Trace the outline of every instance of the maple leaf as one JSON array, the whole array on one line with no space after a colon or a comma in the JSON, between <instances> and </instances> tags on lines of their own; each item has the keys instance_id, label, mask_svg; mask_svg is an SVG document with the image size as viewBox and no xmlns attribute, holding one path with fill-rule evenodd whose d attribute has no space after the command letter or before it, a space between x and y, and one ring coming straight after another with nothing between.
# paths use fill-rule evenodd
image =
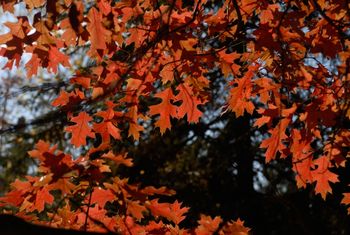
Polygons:
<instances>
[{"instance_id":1,"label":"maple leaf","mask_svg":"<svg viewBox=\"0 0 350 235\"><path fill-rule=\"evenodd\" d=\"M155 199L151 201L147 203L146 202L146 207L151 210L151 213L155 216L160 216L164 217L173 222L176 224L178 224L185 218L184 214L188 212L189 208L185 207L180 208L182 203L177 202L176 200L173 204L167 203L158 203L158 199Z\"/></svg>"},{"instance_id":2,"label":"maple leaf","mask_svg":"<svg viewBox=\"0 0 350 235\"><path fill-rule=\"evenodd\" d=\"M50 182L50 183L47 187L47 188L49 191L54 190L60 190L63 195L66 195L71 193L76 187L77 186L72 183L71 183L69 178L59 178L58 180L54 182Z\"/></svg>"},{"instance_id":3,"label":"maple leaf","mask_svg":"<svg viewBox=\"0 0 350 235\"><path fill-rule=\"evenodd\" d=\"M13 37L11 33L9 32L10 33L0 35L0 44L5 44L9 41L13 39Z\"/></svg>"},{"instance_id":4,"label":"maple leaf","mask_svg":"<svg viewBox=\"0 0 350 235\"><path fill-rule=\"evenodd\" d=\"M278 10L279 7L278 4L270 4L269 6L268 4L268 9L264 10L261 11L260 18L260 23L263 24L269 23L271 24L272 20L273 22L274 16L274 11Z\"/></svg>"},{"instance_id":5,"label":"maple leaf","mask_svg":"<svg viewBox=\"0 0 350 235\"><path fill-rule=\"evenodd\" d=\"M61 153L57 155L53 154L49 152L45 152L44 154L43 152L42 166L44 166L49 171L45 173L53 173L53 180L57 180L65 174L70 171L73 164L71 156Z\"/></svg>"},{"instance_id":6,"label":"maple leaf","mask_svg":"<svg viewBox=\"0 0 350 235\"><path fill-rule=\"evenodd\" d=\"M5 196L1 197L0 198L0 206L4 206L9 205L17 206L21 205L24 199L23 194L24 193L20 190L15 190L8 192Z\"/></svg>"},{"instance_id":7,"label":"maple leaf","mask_svg":"<svg viewBox=\"0 0 350 235\"><path fill-rule=\"evenodd\" d=\"M248 235L250 228L248 228L244 226L244 222L239 219L236 221L232 221L226 224L219 233L221 235L227 234L238 235Z\"/></svg>"},{"instance_id":8,"label":"maple leaf","mask_svg":"<svg viewBox=\"0 0 350 235\"><path fill-rule=\"evenodd\" d=\"M342 204L346 204L346 205L350 204L350 193L343 193L343 198L341 202Z\"/></svg>"},{"instance_id":9,"label":"maple leaf","mask_svg":"<svg viewBox=\"0 0 350 235\"><path fill-rule=\"evenodd\" d=\"M198 220L199 226L196 228L195 233L197 235L207 235L212 234L217 231L218 228L222 221L222 219L221 218L217 216L213 219L209 216L201 215L200 218L199 222Z\"/></svg>"},{"instance_id":10,"label":"maple leaf","mask_svg":"<svg viewBox=\"0 0 350 235\"><path fill-rule=\"evenodd\" d=\"M112 190L106 189L107 190L97 187L96 186L93 190L91 197L91 202L92 204L97 203L97 204L100 208L104 208L106 203L109 201L111 202L115 200L116 198L116 196L110 191Z\"/></svg>"},{"instance_id":11,"label":"maple leaf","mask_svg":"<svg viewBox=\"0 0 350 235\"><path fill-rule=\"evenodd\" d=\"M111 135L114 139L118 140L121 139L120 132L120 131L111 121L105 120L103 122L99 123L94 123L93 128L93 129L96 133L100 133L104 142L109 142L110 140L109 136Z\"/></svg>"},{"instance_id":12,"label":"maple leaf","mask_svg":"<svg viewBox=\"0 0 350 235\"><path fill-rule=\"evenodd\" d=\"M85 112L80 112L77 117L73 117L72 116L71 121L77 124L70 126L69 126L64 129L68 132L71 132L72 135L71 142L74 146L79 147L83 145L86 145L86 137L90 137L94 139L95 135L91 130L91 128L88 124L88 122L92 121L92 118Z\"/></svg>"},{"instance_id":13,"label":"maple leaf","mask_svg":"<svg viewBox=\"0 0 350 235\"><path fill-rule=\"evenodd\" d=\"M39 211L37 212L42 212L44 209L45 203L49 204L50 206L53 203L54 199L54 198L45 187L43 188L37 192L34 205L34 209L36 209Z\"/></svg>"}]
</instances>

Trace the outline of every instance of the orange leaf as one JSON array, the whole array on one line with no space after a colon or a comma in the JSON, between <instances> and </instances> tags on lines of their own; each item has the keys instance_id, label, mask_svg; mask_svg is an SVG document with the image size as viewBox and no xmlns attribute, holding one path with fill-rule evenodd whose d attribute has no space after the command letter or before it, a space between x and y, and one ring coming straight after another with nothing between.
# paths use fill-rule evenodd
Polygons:
<instances>
[{"instance_id":1,"label":"orange leaf","mask_svg":"<svg viewBox=\"0 0 350 235\"><path fill-rule=\"evenodd\" d=\"M232 221L228 223L224 226L222 230L220 230L219 234L222 235L226 234L239 235L248 235L250 229L244 226L244 222L239 219L236 221Z\"/></svg>"},{"instance_id":2,"label":"orange leaf","mask_svg":"<svg viewBox=\"0 0 350 235\"><path fill-rule=\"evenodd\" d=\"M177 114L178 118L183 118L186 114L187 116L187 121L190 122L194 122L194 123L198 122L200 117L203 113L198 109L198 105L204 103L200 101L194 94L191 87L186 84L182 84L177 87L177 89L179 92L176 96L176 101L183 101L180 105L177 110Z\"/></svg>"},{"instance_id":3,"label":"orange leaf","mask_svg":"<svg viewBox=\"0 0 350 235\"><path fill-rule=\"evenodd\" d=\"M144 211L146 211L146 207L139 204L139 203L132 201L128 201L127 206L127 212L132 215L132 216L138 220L140 220L144 217L142 213Z\"/></svg>"},{"instance_id":4,"label":"orange leaf","mask_svg":"<svg viewBox=\"0 0 350 235\"><path fill-rule=\"evenodd\" d=\"M107 190L96 187L95 187L92 193L91 198L91 202L92 204L97 203L100 208L104 208L105 204L109 201L112 201L116 199L116 197L108 188Z\"/></svg>"},{"instance_id":5,"label":"orange leaf","mask_svg":"<svg viewBox=\"0 0 350 235\"><path fill-rule=\"evenodd\" d=\"M49 68L55 73L57 72L58 64L60 64L67 67L68 66L70 65L69 61L69 57L58 50L57 47L55 47L51 46L49 52L49 63L48 68Z\"/></svg>"},{"instance_id":6,"label":"orange leaf","mask_svg":"<svg viewBox=\"0 0 350 235\"><path fill-rule=\"evenodd\" d=\"M162 83L164 84L168 82L168 81L172 82L174 79L174 75L173 68L174 70L173 66L169 65L165 65L167 66L164 66L160 72L160 76L162 79Z\"/></svg>"},{"instance_id":7,"label":"orange leaf","mask_svg":"<svg viewBox=\"0 0 350 235\"><path fill-rule=\"evenodd\" d=\"M77 147L81 146L82 145L86 145L86 137L90 137L94 139L95 135L91 130L91 128L88 124L88 122L92 121L92 118L85 112L80 112L78 116L71 118L71 121L76 123L75 125L69 126L65 128L65 130L72 133L71 143Z\"/></svg>"},{"instance_id":8,"label":"orange leaf","mask_svg":"<svg viewBox=\"0 0 350 235\"><path fill-rule=\"evenodd\" d=\"M34 206L35 207L33 208L38 210L38 212L42 212L44 209L45 203L50 204L52 204L54 200L54 198L49 192L46 188L43 188L37 192Z\"/></svg>"},{"instance_id":9,"label":"orange leaf","mask_svg":"<svg viewBox=\"0 0 350 235\"><path fill-rule=\"evenodd\" d=\"M175 97L170 87L159 93L154 96L162 99L161 103L156 105L150 106L150 113L151 115L155 115L159 114L160 115L159 119L155 122L155 125L160 128L160 132L163 134L165 131L171 127L170 118L171 117L176 117L177 115L176 110L176 106L174 106L170 101L175 99Z\"/></svg>"},{"instance_id":10,"label":"orange leaf","mask_svg":"<svg viewBox=\"0 0 350 235\"><path fill-rule=\"evenodd\" d=\"M131 158L125 158L127 157L120 155L116 155L118 156L114 155L111 151L107 153L102 155L102 158L106 158L111 160L115 162L115 163L119 165L120 164L122 164L126 166L130 167L134 164L133 163Z\"/></svg>"},{"instance_id":11,"label":"orange leaf","mask_svg":"<svg viewBox=\"0 0 350 235\"><path fill-rule=\"evenodd\" d=\"M316 184L315 190L316 194L321 194L322 198L325 199L327 194L328 193L332 193L332 189L329 183L330 182L334 183L339 182L338 177L336 174L329 171L330 163L329 158L326 156L322 156L314 161L314 163L317 167L317 169L313 171L312 172L312 177Z\"/></svg>"},{"instance_id":12,"label":"orange leaf","mask_svg":"<svg viewBox=\"0 0 350 235\"><path fill-rule=\"evenodd\" d=\"M179 42L182 48L188 51L193 51L197 50L193 47L197 44L197 39L193 38L190 38L186 40L180 40L180 42Z\"/></svg>"},{"instance_id":13,"label":"orange leaf","mask_svg":"<svg viewBox=\"0 0 350 235\"><path fill-rule=\"evenodd\" d=\"M24 0L24 1L30 10L34 9L32 8L37 8L42 6L43 4L44 6L45 0Z\"/></svg>"},{"instance_id":14,"label":"orange leaf","mask_svg":"<svg viewBox=\"0 0 350 235\"><path fill-rule=\"evenodd\" d=\"M277 152L283 153L281 152L287 147L281 142L284 140L288 138L286 134L285 133L287 127L290 122L290 119L284 118L286 119L282 119L272 131L270 131L271 135L272 136L268 138L264 140L263 140L260 146L262 148L267 148L267 150L265 154L266 158L265 161L268 162L275 158Z\"/></svg>"},{"instance_id":15,"label":"orange leaf","mask_svg":"<svg viewBox=\"0 0 350 235\"><path fill-rule=\"evenodd\" d=\"M207 235L212 234L217 231L222 220L221 218L217 216L213 219L209 216L201 215L199 222L198 220L199 225L195 231L195 234L198 235Z\"/></svg>"},{"instance_id":16,"label":"orange leaf","mask_svg":"<svg viewBox=\"0 0 350 235\"><path fill-rule=\"evenodd\" d=\"M185 218L184 214L188 212L189 208L185 207L181 208L181 204L183 204L176 201L172 204L168 203L158 203L158 199L155 199L146 204L146 205L151 211L154 216L161 216L168 219L176 224L178 224Z\"/></svg>"},{"instance_id":17,"label":"orange leaf","mask_svg":"<svg viewBox=\"0 0 350 235\"><path fill-rule=\"evenodd\" d=\"M343 197L344 196L341 202L342 204L346 204L346 205L350 204L350 193L343 193Z\"/></svg>"},{"instance_id":18,"label":"orange leaf","mask_svg":"<svg viewBox=\"0 0 350 235\"><path fill-rule=\"evenodd\" d=\"M102 24L102 15L101 13L97 11L97 9L93 7L89 12L88 14L88 18L90 22L87 27L87 31L89 32L90 36L91 43L91 47L90 51L93 51L97 49L106 49L106 42L110 42L110 38L111 32L105 29Z\"/></svg>"}]
</instances>

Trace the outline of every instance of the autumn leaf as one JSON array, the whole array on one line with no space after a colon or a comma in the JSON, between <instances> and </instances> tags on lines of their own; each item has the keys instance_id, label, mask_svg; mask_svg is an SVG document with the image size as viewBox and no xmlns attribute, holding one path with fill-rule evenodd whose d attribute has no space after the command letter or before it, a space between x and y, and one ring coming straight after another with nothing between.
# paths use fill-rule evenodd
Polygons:
<instances>
[{"instance_id":1,"label":"autumn leaf","mask_svg":"<svg viewBox=\"0 0 350 235\"><path fill-rule=\"evenodd\" d=\"M84 99L85 97L83 92L77 89L73 90L75 91L69 92L69 93L64 90L61 91L59 95L51 104L54 106L67 106L71 104L73 104L80 101Z\"/></svg>"},{"instance_id":2,"label":"autumn leaf","mask_svg":"<svg viewBox=\"0 0 350 235\"><path fill-rule=\"evenodd\" d=\"M197 39L193 38L190 38L186 40L180 40L180 42L179 42L182 48L188 51L193 51L197 50L193 47L197 44Z\"/></svg>"},{"instance_id":3,"label":"autumn leaf","mask_svg":"<svg viewBox=\"0 0 350 235\"><path fill-rule=\"evenodd\" d=\"M45 0L24 0L24 1L28 7L30 11L31 10L34 8L37 8L42 6L43 4L44 6Z\"/></svg>"},{"instance_id":4,"label":"autumn leaf","mask_svg":"<svg viewBox=\"0 0 350 235\"><path fill-rule=\"evenodd\" d=\"M54 180L57 180L65 174L70 171L71 171L71 168L73 165L72 157L63 153L57 154L58 155L47 152L43 153L41 172L43 167L45 167L45 172L46 170L48 171L44 173L51 173L54 175L52 176Z\"/></svg>"},{"instance_id":5,"label":"autumn leaf","mask_svg":"<svg viewBox=\"0 0 350 235\"><path fill-rule=\"evenodd\" d=\"M49 50L49 63L48 68L50 68L52 72L56 73L58 68L59 63L60 64L66 67L70 65L69 61L69 57L58 50L57 47L51 46Z\"/></svg>"},{"instance_id":6,"label":"autumn leaf","mask_svg":"<svg viewBox=\"0 0 350 235\"><path fill-rule=\"evenodd\" d=\"M222 220L221 218L217 216L213 219L209 216L202 215L201 214L200 219L198 222L199 226L197 227L195 231L196 235L207 235L212 234L218 230L219 226L222 222Z\"/></svg>"},{"instance_id":7,"label":"autumn leaf","mask_svg":"<svg viewBox=\"0 0 350 235\"><path fill-rule=\"evenodd\" d=\"M46 142L42 140L39 140L38 143L35 144L35 149L30 151L28 151L29 156L33 157L31 158L36 158L41 161L44 161L45 157L44 156L45 153L52 153L54 152L56 148L55 146L51 148L49 143Z\"/></svg>"},{"instance_id":8,"label":"autumn leaf","mask_svg":"<svg viewBox=\"0 0 350 235\"><path fill-rule=\"evenodd\" d=\"M168 82L172 82L174 79L174 70L173 66L169 65L165 65L167 66L164 66L160 72L160 76L162 79L162 81L165 85Z\"/></svg>"},{"instance_id":9,"label":"autumn leaf","mask_svg":"<svg viewBox=\"0 0 350 235\"><path fill-rule=\"evenodd\" d=\"M154 195L162 195L171 196L176 194L175 190L169 189L165 187L156 188L152 186L147 186L140 191L143 193L151 196Z\"/></svg>"},{"instance_id":10,"label":"autumn leaf","mask_svg":"<svg viewBox=\"0 0 350 235\"><path fill-rule=\"evenodd\" d=\"M21 205L24 199L23 196L23 192L20 190L14 190L5 194L5 196L1 197L0 198L0 206L4 206L8 205L17 206Z\"/></svg>"},{"instance_id":11,"label":"autumn leaf","mask_svg":"<svg viewBox=\"0 0 350 235\"><path fill-rule=\"evenodd\" d=\"M73 117L72 116L71 121L75 123L75 125L69 126L65 128L66 131L71 133L72 135L71 142L74 146L79 147L83 145L86 145L86 137L90 137L94 139L95 135L91 130L91 128L88 123L93 120L92 119L86 112L80 112L77 117Z\"/></svg>"},{"instance_id":12,"label":"autumn leaf","mask_svg":"<svg viewBox=\"0 0 350 235\"><path fill-rule=\"evenodd\" d=\"M91 197L91 202L92 204L97 203L97 204L100 208L104 208L106 203L114 201L116 198L116 197L109 189L105 189L107 190L97 187L96 186L93 190Z\"/></svg>"},{"instance_id":13,"label":"autumn leaf","mask_svg":"<svg viewBox=\"0 0 350 235\"><path fill-rule=\"evenodd\" d=\"M176 101L182 101L182 103L178 106L177 111L177 117L179 118L183 118L186 114L187 116L187 121L191 123L195 123L199 121L199 119L202 114L202 112L198 109L198 105L203 104L193 93L192 89L189 85L185 84L180 84L182 85L179 85L177 90L180 92L176 95Z\"/></svg>"},{"instance_id":14,"label":"autumn leaf","mask_svg":"<svg viewBox=\"0 0 350 235\"><path fill-rule=\"evenodd\" d=\"M170 121L170 117L177 117L176 106L173 105L172 102L175 98L171 89L172 88L168 88L163 91L162 91L155 95L155 97L163 99L162 100L160 104L150 106L150 115L160 115L158 120L155 123L156 126L160 128L160 132L163 134L166 130L166 129L170 129L171 125Z\"/></svg>"},{"instance_id":15,"label":"autumn leaf","mask_svg":"<svg viewBox=\"0 0 350 235\"><path fill-rule=\"evenodd\" d=\"M158 203L158 199L155 199L146 204L146 207L151 210L151 213L155 216L160 216L164 217L173 222L176 224L178 224L185 218L184 214L188 212L189 208L180 206L183 204L176 201L172 204L168 203Z\"/></svg>"},{"instance_id":16,"label":"autumn leaf","mask_svg":"<svg viewBox=\"0 0 350 235\"><path fill-rule=\"evenodd\" d=\"M342 204L349 205L350 203L350 193L343 193L343 198L341 202ZM350 214L350 207L348 207L348 214Z\"/></svg>"},{"instance_id":17,"label":"autumn leaf","mask_svg":"<svg viewBox=\"0 0 350 235\"><path fill-rule=\"evenodd\" d=\"M251 229L244 226L244 222L239 219L236 221L232 221L226 224L219 233L221 235L227 234L238 235L248 235L250 230Z\"/></svg>"},{"instance_id":18,"label":"autumn leaf","mask_svg":"<svg viewBox=\"0 0 350 235\"><path fill-rule=\"evenodd\" d=\"M272 136L262 141L260 147L263 148L267 148L267 150L265 154L265 161L268 162L275 158L277 153L278 152L282 153L282 152L286 147L283 142L284 140L288 138L288 137L285 133L287 127L290 122L290 119L284 118L277 125L272 131L270 131L271 135Z\"/></svg>"},{"instance_id":19,"label":"autumn leaf","mask_svg":"<svg viewBox=\"0 0 350 235\"><path fill-rule=\"evenodd\" d=\"M80 76L76 76L72 78L71 78L70 82L73 84L78 84L87 89L90 88L91 79L88 77Z\"/></svg>"},{"instance_id":20,"label":"autumn leaf","mask_svg":"<svg viewBox=\"0 0 350 235\"><path fill-rule=\"evenodd\" d=\"M316 182L315 192L318 194L321 194L322 198L325 200L327 193L332 193L332 189L329 183L330 182L334 183L339 182L338 177L339 176L329 170L330 164L329 158L326 156L322 156L320 157L314 161L314 163L317 167L317 169L311 172L313 180Z\"/></svg>"},{"instance_id":21,"label":"autumn leaf","mask_svg":"<svg viewBox=\"0 0 350 235\"><path fill-rule=\"evenodd\" d=\"M26 63L25 67L27 71L27 77L30 78L34 75L37 75L38 69L40 65L41 61L38 56L37 54L32 54L32 56L30 60Z\"/></svg>"},{"instance_id":22,"label":"autumn leaf","mask_svg":"<svg viewBox=\"0 0 350 235\"><path fill-rule=\"evenodd\" d=\"M90 51L93 51L98 49L102 49L102 50L106 49L106 42L109 42L111 33L110 31L106 30L102 24L102 14L94 7L89 11L88 18L90 22L87 27L87 29L90 35L90 38L92 46L91 45Z\"/></svg>"},{"instance_id":23,"label":"autumn leaf","mask_svg":"<svg viewBox=\"0 0 350 235\"><path fill-rule=\"evenodd\" d=\"M106 158L111 160L117 164L118 165L122 164L123 165L130 167L133 165L132 159L128 158L125 157L127 156L118 155L114 155L111 151L107 153L102 155L102 158Z\"/></svg>"},{"instance_id":24,"label":"autumn leaf","mask_svg":"<svg viewBox=\"0 0 350 235\"><path fill-rule=\"evenodd\" d=\"M38 212L42 212L44 209L45 204L47 204L51 205L53 203L54 199L54 198L44 186L42 189L37 192L34 206L35 207L33 208L38 210Z\"/></svg>"},{"instance_id":25,"label":"autumn leaf","mask_svg":"<svg viewBox=\"0 0 350 235\"><path fill-rule=\"evenodd\" d=\"M236 117L239 117L243 115L245 111L246 111L251 114L252 114L255 108L253 102L250 100L252 91L252 84L251 80L254 75L254 73L258 68L257 64L253 66L250 66L248 71L243 78L242 78L235 82L236 86L230 90L230 95L228 103L228 108L233 111L236 115Z\"/></svg>"},{"instance_id":26,"label":"autumn leaf","mask_svg":"<svg viewBox=\"0 0 350 235\"><path fill-rule=\"evenodd\" d=\"M143 212L147 210L145 206L141 205L137 202L133 201L128 201L127 206L127 210L128 214L130 214L135 218L138 220L141 220L143 217L144 219Z\"/></svg>"}]
</instances>

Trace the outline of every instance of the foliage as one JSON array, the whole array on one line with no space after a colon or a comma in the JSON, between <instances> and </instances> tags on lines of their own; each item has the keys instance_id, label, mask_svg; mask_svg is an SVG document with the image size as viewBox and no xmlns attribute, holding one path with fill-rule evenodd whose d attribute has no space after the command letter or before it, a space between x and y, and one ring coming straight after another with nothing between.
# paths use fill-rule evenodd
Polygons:
<instances>
[{"instance_id":1,"label":"foliage","mask_svg":"<svg viewBox=\"0 0 350 235\"><path fill-rule=\"evenodd\" d=\"M189 123L197 123L203 114L203 106L211 102L211 83L209 73L220 70L228 96L223 112L233 112L237 118L246 113L257 117L253 124L267 134L259 146L265 150L265 161L270 162L278 158L291 162L298 186L315 185L315 192L325 198L332 190L331 183L339 182L337 169L346 166L350 134L348 126L350 116L349 107L349 6L343 1L274 1L238 0L217 2L196 0L185 4L180 1L112 1L108 0L90 1L54 1L25 1L27 9L34 13L33 20L27 16L19 16L17 22L6 22L9 32L0 36L1 48L0 55L8 59L7 68L18 66L23 53L31 53L31 58L25 65L28 78L37 75L39 67L56 74L63 67L72 69L74 74L69 80L71 86L61 90L59 95L51 104L57 108L56 115L66 116L68 121L65 132L70 135L70 142L76 150L74 154L61 151L47 142L39 141L29 155L39 163L38 176L27 176L25 181L16 180L12 185L13 189L1 199L4 207L29 220L54 226L97 231L118 231L122 233L184 233L192 231L198 234L249 232L240 221L221 224L221 219L202 216L197 228L187 230L178 226L188 209L179 203L158 202L165 196L175 194L171 189L148 187L141 188L112 173L110 165L131 167L132 163L125 148L111 148L116 143L138 141L150 122L163 134L170 129L174 120L185 120ZM91 66L83 68L72 66L68 53L76 47L87 48L86 53L92 60ZM2 1L3 10L13 12L15 1ZM343 204L350 204L349 193L344 193Z\"/></svg>"}]
</instances>

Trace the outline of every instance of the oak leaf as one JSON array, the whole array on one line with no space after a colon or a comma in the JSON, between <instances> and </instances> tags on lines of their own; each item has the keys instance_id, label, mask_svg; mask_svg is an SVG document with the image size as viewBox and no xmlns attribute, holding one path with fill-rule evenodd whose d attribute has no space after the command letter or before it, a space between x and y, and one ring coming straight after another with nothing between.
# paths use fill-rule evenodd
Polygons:
<instances>
[{"instance_id":1,"label":"oak leaf","mask_svg":"<svg viewBox=\"0 0 350 235\"><path fill-rule=\"evenodd\" d=\"M94 50L101 49L103 50L106 49L106 42L109 42L111 33L110 31L106 30L102 24L102 14L94 7L89 11L88 15L89 23L87 27L87 29L90 35L91 45L90 52L91 50L94 54Z\"/></svg>"},{"instance_id":2,"label":"oak leaf","mask_svg":"<svg viewBox=\"0 0 350 235\"><path fill-rule=\"evenodd\" d=\"M272 131L270 131L271 135L272 136L268 138L264 140L263 140L260 146L262 148L267 148L267 150L265 154L265 161L268 162L275 158L277 152L283 153L282 152L286 147L283 141L289 137L285 134L285 132L287 127L290 122L290 119L284 118L277 125Z\"/></svg>"},{"instance_id":3,"label":"oak leaf","mask_svg":"<svg viewBox=\"0 0 350 235\"><path fill-rule=\"evenodd\" d=\"M163 91L162 91L155 95L155 97L163 99L162 100L160 104L150 106L150 114L153 115L160 115L158 120L155 123L156 126L160 128L160 132L163 134L167 129L170 129L171 125L170 121L170 117L177 117L176 106L172 104L172 102L175 98L171 89L172 88L168 88Z\"/></svg>"},{"instance_id":4,"label":"oak leaf","mask_svg":"<svg viewBox=\"0 0 350 235\"><path fill-rule=\"evenodd\" d=\"M191 123L194 122L194 123L198 122L200 117L203 113L198 109L198 105L203 104L194 94L191 87L189 85L185 84L180 84L177 89L179 92L176 96L176 101L182 101L182 103L178 106L177 111L177 117L179 118L183 118L186 114L187 116L187 121Z\"/></svg>"},{"instance_id":5,"label":"oak leaf","mask_svg":"<svg viewBox=\"0 0 350 235\"><path fill-rule=\"evenodd\" d=\"M75 123L75 125L69 126L64 129L68 132L71 132L72 135L71 142L74 146L78 147L82 145L86 145L86 137L90 137L94 139L95 135L91 130L91 128L88 123L93 120L92 119L86 112L80 112L77 117L73 117L72 116L71 121Z\"/></svg>"},{"instance_id":6,"label":"oak leaf","mask_svg":"<svg viewBox=\"0 0 350 235\"><path fill-rule=\"evenodd\" d=\"M339 182L338 177L339 176L329 170L329 167L331 167L329 159L327 156L322 156L320 157L314 161L314 163L317 167L317 169L313 171L312 172L312 177L316 184L315 190L316 194L321 194L322 198L325 199L327 194L328 193L332 193L332 189L329 183L330 182L334 183Z\"/></svg>"}]
</instances>

